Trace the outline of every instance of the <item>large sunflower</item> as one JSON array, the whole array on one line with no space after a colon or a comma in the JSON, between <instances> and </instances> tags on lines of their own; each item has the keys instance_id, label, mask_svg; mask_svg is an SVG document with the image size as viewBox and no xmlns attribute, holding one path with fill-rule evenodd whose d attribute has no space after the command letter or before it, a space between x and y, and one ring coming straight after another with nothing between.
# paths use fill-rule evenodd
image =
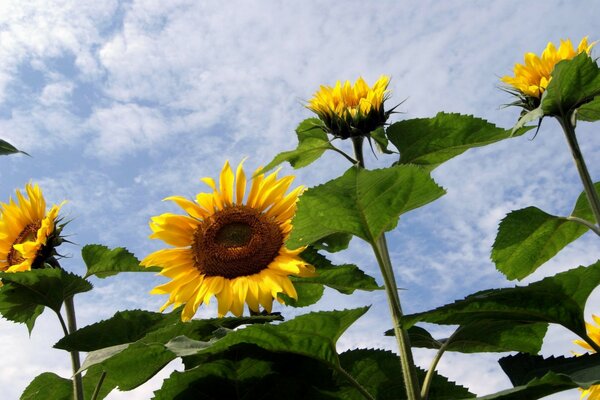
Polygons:
<instances>
[{"instance_id":1,"label":"large sunflower","mask_svg":"<svg viewBox=\"0 0 600 400\"><path fill-rule=\"evenodd\" d=\"M391 112L384 110L384 103L389 95L388 85L390 80L388 76L382 75L371 88L361 76L353 85L347 80L343 85L339 80L334 87L322 85L309 102L306 107L315 113L325 124L328 129L333 135L345 138L353 136L364 136L385 123Z\"/></svg>"},{"instance_id":2,"label":"large sunflower","mask_svg":"<svg viewBox=\"0 0 600 400\"><path fill-rule=\"evenodd\" d=\"M586 322L586 328L588 336L597 344L600 345L600 316L594 315L592 317L596 325ZM586 389L581 389L581 395L582 400L587 395L587 400L600 400L600 385L594 385ZM594 352L596 351L586 342L582 340L574 340L574 343L579 345L589 351Z\"/></svg>"},{"instance_id":3,"label":"large sunflower","mask_svg":"<svg viewBox=\"0 0 600 400\"><path fill-rule=\"evenodd\" d=\"M278 179L276 173L266 176L255 173L250 190L244 203L247 180L241 163L237 168L235 175L227 161L220 174L219 188L213 179L208 177L201 180L212 189L212 193L198 193L195 202L179 196L167 197L182 208L188 215L167 213L152 218L150 224L153 233L149 237L159 239L174 247L160 250L149 255L140 263L144 266L162 266L161 274L172 280L153 289L152 294L169 294L169 298L160 310L185 304L182 313L182 321L190 320L202 303L208 303L213 294L217 299L219 317L223 316L230 311L237 316L242 315L245 303L253 311L258 312L260 305L270 313L273 300L280 293L297 299L297 293L288 276L311 276L315 270L298 256L303 249L290 250L285 247L285 242L292 228L290 221L296 211L296 201L303 188L299 187L285 195L294 178L289 176Z\"/></svg>"},{"instance_id":4,"label":"large sunflower","mask_svg":"<svg viewBox=\"0 0 600 400\"><path fill-rule=\"evenodd\" d=\"M505 76L500 79L523 95L539 99L547 87L551 79L551 74L555 66L559 61L571 59L583 52L590 53L591 49L595 43L588 44L588 38L584 36L575 50L570 40L561 40L558 50L552 42L549 42L540 57L531 52L526 53L524 57L525 64L515 64L513 72L515 76Z\"/></svg>"},{"instance_id":5,"label":"large sunflower","mask_svg":"<svg viewBox=\"0 0 600 400\"><path fill-rule=\"evenodd\" d=\"M8 204L0 202L0 271L14 272L25 271L35 268L43 267L43 263L50 257L54 255L54 247L60 243L59 230L56 225L59 210L62 205L54 205L46 214L46 203L41 190L38 185L26 184L26 196L16 189L17 203L11 197Z\"/></svg>"}]
</instances>

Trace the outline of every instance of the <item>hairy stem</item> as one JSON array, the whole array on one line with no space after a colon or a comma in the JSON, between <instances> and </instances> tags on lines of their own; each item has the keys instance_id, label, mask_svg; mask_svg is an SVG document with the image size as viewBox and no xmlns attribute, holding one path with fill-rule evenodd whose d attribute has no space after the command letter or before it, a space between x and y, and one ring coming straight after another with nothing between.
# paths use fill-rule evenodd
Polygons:
<instances>
[{"instance_id":1,"label":"hairy stem","mask_svg":"<svg viewBox=\"0 0 600 400\"><path fill-rule=\"evenodd\" d=\"M575 132L575 128L569 117L557 117L558 120L565 134L568 143L576 166L582 182L587 198L596 221L596 226L600 226L600 200L596 191L592 180L590 176L584 159L579 147Z\"/></svg>"},{"instance_id":2,"label":"hairy stem","mask_svg":"<svg viewBox=\"0 0 600 400\"><path fill-rule=\"evenodd\" d=\"M400 359L406 393L408 400L421 400L418 377L407 330L400 326L400 320L403 315L398 290L388 249L385 234L370 242L381 270L393 324L394 331L400 354ZM362 148L363 142L363 137L352 137L352 141L357 162L357 165L360 169L365 167Z\"/></svg>"},{"instance_id":3,"label":"hairy stem","mask_svg":"<svg viewBox=\"0 0 600 400\"><path fill-rule=\"evenodd\" d=\"M82 378L81 374L79 371L81 367L80 359L78 351L70 351L73 374L73 392L75 400L84 400ZM74 333L77 329L73 297L71 296L64 301L67 318L68 333Z\"/></svg>"}]
</instances>

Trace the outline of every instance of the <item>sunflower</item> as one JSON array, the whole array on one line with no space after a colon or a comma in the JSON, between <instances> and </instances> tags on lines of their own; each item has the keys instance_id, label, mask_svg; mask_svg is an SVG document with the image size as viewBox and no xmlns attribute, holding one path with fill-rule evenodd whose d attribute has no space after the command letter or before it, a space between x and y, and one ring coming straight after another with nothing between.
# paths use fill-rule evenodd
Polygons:
<instances>
[{"instance_id":1,"label":"sunflower","mask_svg":"<svg viewBox=\"0 0 600 400\"><path fill-rule=\"evenodd\" d=\"M17 203L11 198L8 204L0 202L0 271L9 272L27 271L33 268L41 268L45 262L55 255L54 248L61 243L60 233L61 227L56 228L58 213L62 205L54 205L46 214L46 203L41 190L38 185L26 184L26 196L16 189Z\"/></svg>"},{"instance_id":2,"label":"sunflower","mask_svg":"<svg viewBox=\"0 0 600 400\"><path fill-rule=\"evenodd\" d=\"M575 50L570 40L561 40L558 50L552 42L549 42L539 58L535 53L527 52L524 58L525 64L515 64L513 72L515 76L505 76L500 79L518 92L517 93L530 98L539 99L551 80L551 74L555 66L559 61L572 59L577 55L583 52L589 54L594 43L588 45L588 38L584 36Z\"/></svg>"},{"instance_id":3,"label":"sunflower","mask_svg":"<svg viewBox=\"0 0 600 400\"><path fill-rule=\"evenodd\" d=\"M594 315L592 317L596 325L586 322L586 328L588 336L597 344L600 345L600 316ZM581 399L588 395L587 400L600 400L600 385L594 385L586 389L580 389L581 393ZM595 352L595 349L586 342L582 340L574 340L573 342L579 345L589 351Z\"/></svg>"},{"instance_id":4,"label":"sunflower","mask_svg":"<svg viewBox=\"0 0 600 400\"><path fill-rule=\"evenodd\" d=\"M297 293L288 276L312 276L315 268L305 263L298 254L305 249L288 250L284 245L292 228L290 221L295 213L297 199L303 188L299 187L285 195L294 178L289 176L278 179L276 173L266 176L255 172L249 193L244 203L247 180L241 162L234 175L229 162L225 162L219 178L219 188L212 178L201 179L212 189L212 193L198 193L195 202L179 196L167 197L185 211L187 215L167 213L152 218L150 224L153 233L149 238L160 239L174 247L160 250L149 255L140 263L144 266L158 266L162 268L160 274L171 279L168 283L158 286L152 290L152 294L169 294L169 300L162 306L161 311L172 305L176 307L185 304L182 313L182 321L190 320L202 303L208 303L213 294L217 299L219 317L223 316L230 311L237 316L242 315L245 303L253 312L258 312L260 304L266 311L271 312L273 298L282 301L277 295L281 293L297 300Z\"/></svg>"},{"instance_id":5,"label":"sunflower","mask_svg":"<svg viewBox=\"0 0 600 400\"><path fill-rule=\"evenodd\" d=\"M306 107L315 113L325 124L330 133L336 136L344 138L367 135L372 131L385 123L391 112L384 110L384 103L389 96L388 84L390 80L388 76L382 75L371 88L360 76L353 86L348 80L342 85L339 80L334 87L322 85L309 102Z\"/></svg>"}]
</instances>

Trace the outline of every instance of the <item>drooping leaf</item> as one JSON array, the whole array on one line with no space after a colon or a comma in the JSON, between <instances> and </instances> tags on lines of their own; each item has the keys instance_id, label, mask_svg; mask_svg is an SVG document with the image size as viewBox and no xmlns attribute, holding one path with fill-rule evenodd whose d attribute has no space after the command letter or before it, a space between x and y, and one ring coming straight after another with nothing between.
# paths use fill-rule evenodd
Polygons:
<instances>
[{"instance_id":1,"label":"drooping leaf","mask_svg":"<svg viewBox=\"0 0 600 400\"><path fill-rule=\"evenodd\" d=\"M600 120L600 96L596 96L593 100L583 105L577 109L577 120L592 122Z\"/></svg>"},{"instance_id":2,"label":"drooping leaf","mask_svg":"<svg viewBox=\"0 0 600 400\"><path fill-rule=\"evenodd\" d=\"M343 352L340 356L340 362L343 368L351 375L378 400L397 400L406 399L399 359L397 355L388 351L369 349L359 349ZM461 398L472 398L476 397L465 388L447 380L439 374L435 374L431 385L429 398L439 400L453 400ZM354 388L348 385L342 399L360 400L365 398ZM419 379L423 381L425 371L418 369Z\"/></svg>"},{"instance_id":3,"label":"drooping leaf","mask_svg":"<svg viewBox=\"0 0 600 400\"><path fill-rule=\"evenodd\" d=\"M161 268L155 267L144 268L140 266L140 261L131 253L127 249L120 247L114 249L110 249L106 246L95 244L90 244L83 247L82 252L82 257L87 267L86 278L93 275L99 278L105 278L109 276L115 275L121 272L159 272Z\"/></svg>"},{"instance_id":4,"label":"drooping leaf","mask_svg":"<svg viewBox=\"0 0 600 400\"><path fill-rule=\"evenodd\" d=\"M273 160L266 165L260 172L264 173L274 168L285 161L289 162L291 166L297 169L307 166L318 159L327 149L334 149L330 142L324 129L322 121L317 118L308 118L300 123L296 130L298 141L298 147L294 150L282 152L275 156Z\"/></svg>"},{"instance_id":5,"label":"drooping leaf","mask_svg":"<svg viewBox=\"0 0 600 400\"><path fill-rule=\"evenodd\" d=\"M53 400L72 400L73 396L73 388L72 381L61 377L51 372L44 372L33 379L21 395L20 400L45 400L49 399L50 393Z\"/></svg>"},{"instance_id":6,"label":"drooping leaf","mask_svg":"<svg viewBox=\"0 0 600 400\"><path fill-rule=\"evenodd\" d=\"M509 279L523 279L532 273L539 267L554 256L567 245L575 240L589 230L586 226L577 222L549 214L535 207L527 207L527 208L511 212L504 218L500 224L497 236L492 249L491 257L497 268ZM571 215L591 222L596 221L588 202L585 192L581 192ZM600 182L595 184L596 191L600 193Z\"/></svg>"},{"instance_id":7,"label":"drooping leaf","mask_svg":"<svg viewBox=\"0 0 600 400\"><path fill-rule=\"evenodd\" d=\"M466 325L482 321L509 321L526 324L535 323L554 323L562 325L576 334L583 337L586 333L583 311L587 299L590 294L600 283L600 261L587 267L582 266L530 284L526 286L518 286L511 288L484 290L471 295L462 300L425 312L409 315L402 318L402 324L407 328L418 322L427 322L440 324L461 325ZM483 330L482 335L487 333Z\"/></svg>"},{"instance_id":8,"label":"drooping leaf","mask_svg":"<svg viewBox=\"0 0 600 400\"><path fill-rule=\"evenodd\" d=\"M27 155L28 154L24 152L19 150L9 143L1 139L0 140L0 155L6 155L18 153L22 153Z\"/></svg>"},{"instance_id":9,"label":"drooping leaf","mask_svg":"<svg viewBox=\"0 0 600 400\"><path fill-rule=\"evenodd\" d=\"M583 52L576 56L570 60L564 60L557 63L552 72L552 78L543 95L541 101L541 106L545 115L568 117L572 111L586 103L592 101L594 97L600 94L600 69L597 64L587 53Z\"/></svg>"},{"instance_id":10,"label":"drooping leaf","mask_svg":"<svg viewBox=\"0 0 600 400\"><path fill-rule=\"evenodd\" d=\"M41 313L44 307L48 307L58 313L65 299L73 296L78 293L86 292L92 289L92 285L80 276L67 272L61 269L47 268L49 269L38 269L16 273L0 272L0 278L4 285L0 291L0 314L6 318L15 322L26 323L30 331L33 327L35 320Z\"/></svg>"},{"instance_id":11,"label":"drooping leaf","mask_svg":"<svg viewBox=\"0 0 600 400\"><path fill-rule=\"evenodd\" d=\"M450 338L434 339L429 332L418 326L411 326L408 330L411 346L433 349L439 349L443 344L446 351L452 351L466 353L519 351L535 354L540 351L547 328L547 323L532 323L526 324L520 321L494 321L482 320L459 326ZM385 335L394 336L393 330L388 330Z\"/></svg>"},{"instance_id":12,"label":"drooping leaf","mask_svg":"<svg viewBox=\"0 0 600 400\"><path fill-rule=\"evenodd\" d=\"M307 190L299 199L297 212L292 222L294 227L287 244L291 249L307 245L336 233L352 234L372 243L384 232L395 228L399 215L422 206L442 196L446 192L432 180L428 173L414 165L401 165L385 169L367 170L352 167L341 177Z\"/></svg>"},{"instance_id":13,"label":"drooping leaf","mask_svg":"<svg viewBox=\"0 0 600 400\"><path fill-rule=\"evenodd\" d=\"M432 118L421 118L405 120L394 123L387 130L388 139L400 150L400 164L416 164L431 170L443 163L471 148L482 146L525 133L530 127L519 129L514 132L500 128L485 120L468 115L441 112Z\"/></svg>"}]
</instances>

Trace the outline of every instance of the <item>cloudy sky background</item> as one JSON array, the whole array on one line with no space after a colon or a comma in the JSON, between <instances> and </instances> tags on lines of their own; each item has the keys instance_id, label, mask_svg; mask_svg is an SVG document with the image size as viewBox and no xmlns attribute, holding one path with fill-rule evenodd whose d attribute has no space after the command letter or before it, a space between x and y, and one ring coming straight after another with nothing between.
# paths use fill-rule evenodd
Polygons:
<instances>
[{"instance_id":1,"label":"cloudy sky background","mask_svg":"<svg viewBox=\"0 0 600 400\"><path fill-rule=\"evenodd\" d=\"M295 126L310 114L302 105L320 85L363 76L370 84L382 74L391 75L392 105L406 99L393 119L429 117L441 111L478 115L506 128L514 124L519 110L499 107L513 99L498 89L499 77L509 73L526 51L541 52L548 41L589 36L592 41L600 38L597 26L599 2L537 1L468 2L464 1L348 2L215 1L0 1L0 137L32 155L0 157L0 200L5 201L30 180L41 184L49 204L69 200L62 213L71 222L66 230L76 244L62 248L70 257L62 263L68 270L84 273L79 247L88 243L127 247L140 258L162 246L148 239L148 218L177 208L160 200L169 195L192 196L205 188L198 178L217 175L226 158L235 164L248 155L245 165L251 170L271 160L276 153L296 147ZM397 230L388 236L403 302L405 313L421 311L461 298L477 290L510 285L488 260L498 223L508 211L534 205L550 213L567 216L582 189L559 126L548 119L535 139L532 134L468 152L440 167L432 175L449 193L433 204L404 216ZM25 327L0 320L0 352L3 362L0 384L2 398L16 399L35 376L47 370L70 376L68 354L50 348L62 335L54 315L43 314L30 338ZM118 310L137 308L156 310L165 299L147 294L162 278L144 274L127 274L105 280L94 280L95 291L75 297L80 326L108 317ZM343 296L330 291L314 309L335 309L373 304L371 310L339 341L340 349L371 347L394 348L394 342L381 334L390 325L384 292ZM438 369L481 396L511 386L496 364L497 355L446 354ZM576 266L592 264L600 254L597 240L589 232L524 282ZM297 183L312 186L338 176L349 166L338 155L330 154L308 168L297 172ZM580 124L577 132L593 178L600 180L598 125ZM349 251L335 256L335 261L352 261L381 281L375 261L366 247L355 238ZM568 355L574 348L571 333L552 327L542 353ZM162 380L156 379L130 393L112 393L110 399L149 399ZM600 312L600 291L590 297L585 316ZM368 166L388 165L392 158L368 156ZM433 353L416 351L417 362L426 367ZM576 390L549 397L556 400L578 398ZM217 315L214 306L202 309L200 317ZM310 310L285 309L287 317ZM162 373L163 378L180 365L175 362ZM450 330L433 328L442 336Z\"/></svg>"}]
</instances>

